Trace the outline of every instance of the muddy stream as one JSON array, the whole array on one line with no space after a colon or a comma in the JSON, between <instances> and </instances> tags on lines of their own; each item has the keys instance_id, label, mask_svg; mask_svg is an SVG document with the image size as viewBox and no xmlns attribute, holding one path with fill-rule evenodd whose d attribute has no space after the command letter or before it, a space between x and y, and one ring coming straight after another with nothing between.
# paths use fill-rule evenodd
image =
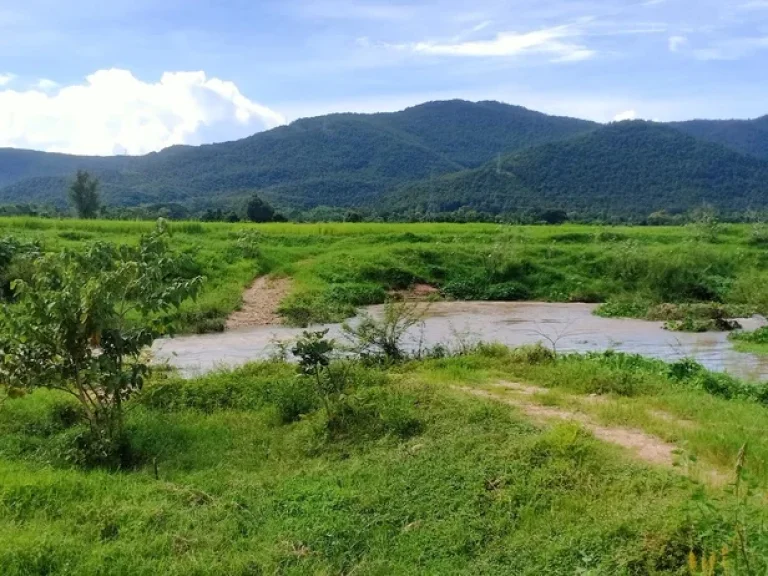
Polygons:
<instances>
[{"instance_id":1,"label":"muddy stream","mask_svg":"<svg viewBox=\"0 0 768 576\"><path fill-rule=\"evenodd\" d=\"M421 326L413 328L406 339L409 347L455 344L458 335L466 341L498 342L510 346L516 346L541 342L550 345L546 339L555 340L559 352L577 352L613 350L639 354L671 361L690 356L711 370L723 371L748 380L768 380L768 357L736 352L725 333L688 334L663 330L662 323L628 319L607 319L592 315L595 305L584 304L466 302L439 302L431 305ZM190 377L218 369L235 367L251 361L268 358L275 350L274 340L291 340L303 330L278 326L264 326L229 331L222 333L157 340L153 347L155 361L176 367L184 376ZM746 330L752 330L762 325L760 319L739 320ZM340 325L328 325L331 336L340 337ZM367 309L374 314L380 312L381 306Z\"/></svg>"}]
</instances>

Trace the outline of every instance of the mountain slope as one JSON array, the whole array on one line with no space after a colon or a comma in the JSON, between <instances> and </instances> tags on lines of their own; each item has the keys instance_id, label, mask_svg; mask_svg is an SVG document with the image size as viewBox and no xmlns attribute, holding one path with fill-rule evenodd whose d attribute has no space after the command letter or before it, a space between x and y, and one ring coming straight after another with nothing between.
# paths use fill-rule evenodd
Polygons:
<instances>
[{"instance_id":1,"label":"mountain slope","mask_svg":"<svg viewBox=\"0 0 768 576\"><path fill-rule=\"evenodd\" d=\"M643 216L657 210L683 211L706 202L726 211L737 211L768 206L768 162L740 154L721 146L698 140L667 126L642 122L626 122L607 126L590 134L517 152L477 169L405 186L383 200L395 210L419 209L433 211L451 211L463 206L490 212L518 212L548 208L562 208L584 214L609 214Z\"/></svg>"},{"instance_id":2,"label":"mountain slope","mask_svg":"<svg viewBox=\"0 0 768 576\"><path fill-rule=\"evenodd\" d=\"M692 136L714 143L721 144L741 153L751 155L768 160L768 115L752 120L697 120L674 123L670 125Z\"/></svg>"},{"instance_id":3,"label":"mountain slope","mask_svg":"<svg viewBox=\"0 0 768 576\"><path fill-rule=\"evenodd\" d=\"M425 146L466 167L478 167L497 155L552 141L560 140L596 129L600 126L593 122L572 118L551 116L524 108L492 101L483 101L467 106L467 102L459 100L430 102L395 113L374 115L373 119L413 135Z\"/></svg>"},{"instance_id":4,"label":"mountain slope","mask_svg":"<svg viewBox=\"0 0 768 576\"><path fill-rule=\"evenodd\" d=\"M381 114L338 114L306 119L237 141L197 147L179 146L142 157L89 158L0 149L0 202L50 202L61 205L67 201L62 177L69 177L78 168L90 169L101 179L107 203L127 205L150 202L184 202L230 196L256 189L281 204L307 208L321 204L351 206L367 203L394 187L436 174L440 175L478 165L503 152L592 130L597 125L586 121L548 116L518 107L489 102L431 102L401 112Z\"/></svg>"}]
</instances>

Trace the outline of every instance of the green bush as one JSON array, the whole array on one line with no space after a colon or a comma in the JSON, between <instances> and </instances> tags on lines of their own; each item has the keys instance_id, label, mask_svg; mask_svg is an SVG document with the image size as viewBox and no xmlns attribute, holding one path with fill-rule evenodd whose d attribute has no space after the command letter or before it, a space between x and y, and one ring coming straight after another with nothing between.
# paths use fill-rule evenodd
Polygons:
<instances>
[{"instance_id":1,"label":"green bush","mask_svg":"<svg viewBox=\"0 0 768 576\"><path fill-rule=\"evenodd\" d=\"M286 424L298 421L303 417L316 411L320 405L320 400L314 387L303 378L294 377L275 382L269 389L268 399L276 408L281 422Z\"/></svg>"},{"instance_id":2,"label":"green bush","mask_svg":"<svg viewBox=\"0 0 768 576\"><path fill-rule=\"evenodd\" d=\"M524 346L517 348L512 351L512 357L513 361L525 364L534 365L547 363L555 361L557 357L554 351L540 343Z\"/></svg>"},{"instance_id":3,"label":"green bush","mask_svg":"<svg viewBox=\"0 0 768 576\"><path fill-rule=\"evenodd\" d=\"M325 421L328 440L335 441L345 440L355 443L373 440L389 435L404 439L420 434L424 427L423 421L418 417L414 399L382 388L368 388L346 396L341 400L332 416Z\"/></svg>"}]
</instances>

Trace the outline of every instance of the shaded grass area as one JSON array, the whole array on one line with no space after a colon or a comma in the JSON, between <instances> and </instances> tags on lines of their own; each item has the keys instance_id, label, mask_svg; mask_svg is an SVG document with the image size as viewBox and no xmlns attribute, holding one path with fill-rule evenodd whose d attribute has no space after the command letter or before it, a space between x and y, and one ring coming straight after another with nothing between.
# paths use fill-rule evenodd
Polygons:
<instances>
[{"instance_id":1,"label":"shaded grass area","mask_svg":"<svg viewBox=\"0 0 768 576\"><path fill-rule=\"evenodd\" d=\"M749 226L722 226L716 236L703 239L695 230L684 227L656 228L579 226L535 227L482 224L268 224L264 225L174 222L172 246L193 256L200 272L208 279L199 301L184 305L180 325L183 331L210 331L221 329L228 314L239 305L243 288L261 273L293 277L293 292L282 302L281 311L292 324L339 321L354 314L356 307L384 302L388 292L423 283L438 287L446 297L471 300L524 300L609 302L603 309L604 315L646 317L650 308L666 303L684 304L715 303L745 313L768 312L767 274L768 255L761 244L756 244ZM40 241L46 250L80 246L91 241L132 242L153 226L146 222L48 220L29 218L4 218L0 220L0 235Z\"/></svg>"},{"instance_id":2,"label":"shaded grass area","mask_svg":"<svg viewBox=\"0 0 768 576\"><path fill-rule=\"evenodd\" d=\"M386 371L353 363L346 372L348 428L332 433L312 391L286 363L263 363L190 381L159 375L131 405L127 423L132 446L141 457L135 466L124 471L82 470L67 463L72 438L80 426L68 400L46 391L6 401L0 413L0 570L4 574L257 574L356 573L361 574L504 573L681 574L691 551L700 556L720 550L733 539L732 496L694 483L673 472L644 466L572 425L562 424L542 429L532 425L510 408L455 393L451 382L485 384L496 378L519 378L578 394L597 392L624 402L647 402L695 420L708 419L709 432L686 439L702 458L730 461L739 442L750 441L752 481L761 486L767 477L762 465L768 444L757 431L767 423L766 408L754 399L729 399L697 386L694 372L632 357L604 355L559 358L535 348L512 351L490 345L464 357L412 362ZM748 504L751 558L768 551L768 538L760 529L764 508Z\"/></svg>"}]
</instances>

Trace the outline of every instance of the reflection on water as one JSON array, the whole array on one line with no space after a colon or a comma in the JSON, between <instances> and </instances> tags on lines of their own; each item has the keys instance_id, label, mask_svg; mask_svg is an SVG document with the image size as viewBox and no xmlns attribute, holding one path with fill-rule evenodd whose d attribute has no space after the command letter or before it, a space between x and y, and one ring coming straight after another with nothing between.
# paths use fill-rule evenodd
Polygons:
<instances>
[{"instance_id":1,"label":"reflection on water","mask_svg":"<svg viewBox=\"0 0 768 576\"><path fill-rule=\"evenodd\" d=\"M412 347L420 340L427 346L451 343L458 333L475 341L498 342L512 347L544 341L545 345L555 341L559 352L573 351L578 352L613 349L673 361L690 356L711 370L727 372L747 380L768 380L768 358L734 351L726 333L687 334L664 331L661 323L627 319L609 319L593 316L594 305L585 304L440 302L431 305L422 326L413 329L409 337ZM288 340L300 334L301 330L281 327L261 327L217 334L182 337L156 341L152 349L158 362L167 362L189 376L206 372L221 367L234 367L250 361L268 358L275 340ZM747 331L759 327L758 320L740 320ZM332 336L339 337L340 325L328 325ZM382 307L370 307L371 313L379 313Z\"/></svg>"}]
</instances>

